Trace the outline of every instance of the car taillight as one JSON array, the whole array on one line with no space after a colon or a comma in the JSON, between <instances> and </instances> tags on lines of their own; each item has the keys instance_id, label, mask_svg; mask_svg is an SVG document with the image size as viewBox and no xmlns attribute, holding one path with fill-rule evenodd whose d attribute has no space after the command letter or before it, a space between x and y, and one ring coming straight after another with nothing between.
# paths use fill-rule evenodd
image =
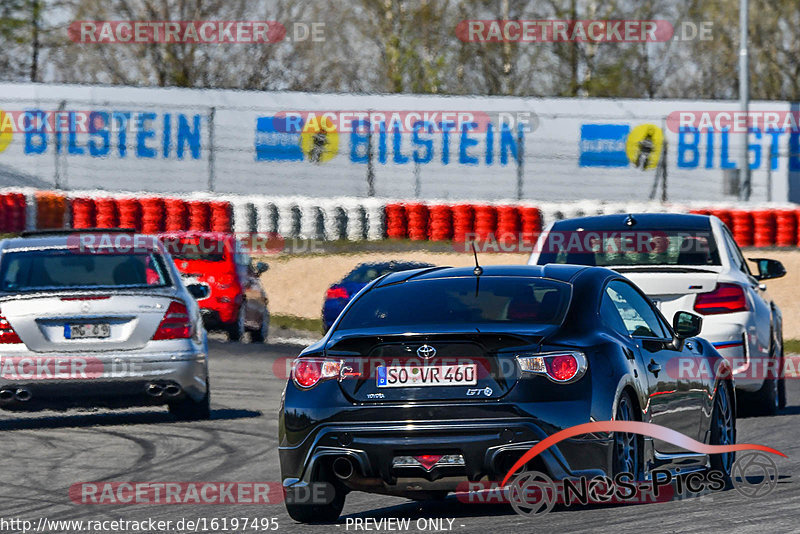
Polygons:
<instances>
[{"instance_id":1,"label":"car taillight","mask_svg":"<svg viewBox=\"0 0 800 534\"><path fill-rule=\"evenodd\" d=\"M312 388L321 381L328 379L340 377L343 362L331 360L315 358L296 358L292 365L292 378L296 385L304 389Z\"/></svg>"},{"instance_id":2,"label":"car taillight","mask_svg":"<svg viewBox=\"0 0 800 534\"><path fill-rule=\"evenodd\" d=\"M340 286L335 286L328 289L326 295L326 299L345 299L349 298L349 294L345 288Z\"/></svg>"},{"instance_id":3,"label":"car taillight","mask_svg":"<svg viewBox=\"0 0 800 534\"><path fill-rule=\"evenodd\" d=\"M563 352L556 352L516 355L521 370L525 373L545 375L554 382L565 383L576 381L584 375L588 366L586 357L582 352L574 351L567 351Z\"/></svg>"},{"instance_id":4,"label":"car taillight","mask_svg":"<svg viewBox=\"0 0 800 534\"><path fill-rule=\"evenodd\" d=\"M155 340L178 339L183 339L190 338L192 334L192 323L188 313L188 310L184 303L179 301L172 301L169 306L157 330L152 339Z\"/></svg>"},{"instance_id":5,"label":"car taillight","mask_svg":"<svg viewBox=\"0 0 800 534\"><path fill-rule=\"evenodd\" d=\"M14 344L23 343L19 337L12 327L7 319L2 314L0 311L0 344Z\"/></svg>"},{"instance_id":6,"label":"car taillight","mask_svg":"<svg viewBox=\"0 0 800 534\"><path fill-rule=\"evenodd\" d=\"M708 315L730 313L749 310L743 288L737 284L721 283L711 292L698 294L695 301L694 310L703 315Z\"/></svg>"}]
</instances>

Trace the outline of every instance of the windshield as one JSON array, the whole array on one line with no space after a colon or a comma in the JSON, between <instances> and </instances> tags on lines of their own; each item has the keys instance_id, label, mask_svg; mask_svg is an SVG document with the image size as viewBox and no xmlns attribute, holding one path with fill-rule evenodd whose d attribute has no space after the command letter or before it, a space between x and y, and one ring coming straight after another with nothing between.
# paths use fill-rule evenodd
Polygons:
<instances>
[{"instance_id":1,"label":"windshield","mask_svg":"<svg viewBox=\"0 0 800 534\"><path fill-rule=\"evenodd\" d=\"M223 241L209 237L199 237L185 237L181 238L173 237L166 237L162 238L162 242L173 258L179 260L220 262L224 260L225 244Z\"/></svg>"},{"instance_id":2,"label":"windshield","mask_svg":"<svg viewBox=\"0 0 800 534\"><path fill-rule=\"evenodd\" d=\"M719 253L711 231L698 230L654 230L638 229L634 231L605 230L579 231L551 231L542 246L538 264L556 263L595 266L654 266L658 265L685 266L715 266L720 265Z\"/></svg>"},{"instance_id":3,"label":"windshield","mask_svg":"<svg viewBox=\"0 0 800 534\"><path fill-rule=\"evenodd\" d=\"M373 289L354 302L342 319L338 329L353 329L421 324L463 324L476 327L482 325L518 323L531 324L560 324L570 301L571 288L568 284L550 280L519 277L471 277L416 280Z\"/></svg>"},{"instance_id":4,"label":"windshield","mask_svg":"<svg viewBox=\"0 0 800 534\"><path fill-rule=\"evenodd\" d=\"M14 292L47 289L73 288L154 287L169 285L169 281L163 261L160 256L153 253L123 254L113 253L78 253L68 250L46 250L42 251L9 252L3 254L0 266L0 290Z\"/></svg>"}]
</instances>

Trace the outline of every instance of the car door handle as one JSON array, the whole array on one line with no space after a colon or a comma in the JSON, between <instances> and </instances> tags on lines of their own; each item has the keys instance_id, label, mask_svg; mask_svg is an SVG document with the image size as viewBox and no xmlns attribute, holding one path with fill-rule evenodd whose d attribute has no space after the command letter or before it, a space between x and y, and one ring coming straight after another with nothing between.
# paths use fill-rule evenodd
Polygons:
<instances>
[{"instance_id":1,"label":"car door handle","mask_svg":"<svg viewBox=\"0 0 800 534\"><path fill-rule=\"evenodd\" d=\"M652 359L651 358L651 362L648 365L648 370L652 373L657 377L659 372L661 371L661 365L657 363Z\"/></svg>"}]
</instances>

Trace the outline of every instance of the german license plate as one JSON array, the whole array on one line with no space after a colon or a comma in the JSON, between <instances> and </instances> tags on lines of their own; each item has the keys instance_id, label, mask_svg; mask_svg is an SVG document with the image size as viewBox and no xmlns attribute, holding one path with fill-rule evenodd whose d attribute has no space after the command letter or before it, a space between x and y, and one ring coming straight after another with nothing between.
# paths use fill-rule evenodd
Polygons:
<instances>
[{"instance_id":1,"label":"german license plate","mask_svg":"<svg viewBox=\"0 0 800 534\"><path fill-rule=\"evenodd\" d=\"M386 366L377 368L377 387L408 387L477 385L476 370L476 364L453 364L451 365L412 366Z\"/></svg>"},{"instance_id":2,"label":"german license plate","mask_svg":"<svg viewBox=\"0 0 800 534\"><path fill-rule=\"evenodd\" d=\"M102 323L93 323L91 324L66 324L64 327L64 335L66 339L106 338L110 336L110 325Z\"/></svg>"}]
</instances>

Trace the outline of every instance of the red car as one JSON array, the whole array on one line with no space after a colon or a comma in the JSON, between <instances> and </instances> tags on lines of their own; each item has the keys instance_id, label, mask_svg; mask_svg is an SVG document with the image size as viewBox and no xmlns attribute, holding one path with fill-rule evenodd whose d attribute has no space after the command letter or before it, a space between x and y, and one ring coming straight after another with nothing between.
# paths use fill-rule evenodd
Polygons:
<instances>
[{"instance_id":1,"label":"red car","mask_svg":"<svg viewBox=\"0 0 800 534\"><path fill-rule=\"evenodd\" d=\"M210 295L198 301L205 326L209 330L225 331L231 341L239 341L247 330L250 334L250 342L263 342L267 337L269 325L268 299L258 277L269 268L263 261L253 264L240 243L233 235L223 233L187 231L163 234L159 236L173 258L186 283L197 283L209 286Z\"/></svg>"}]
</instances>

